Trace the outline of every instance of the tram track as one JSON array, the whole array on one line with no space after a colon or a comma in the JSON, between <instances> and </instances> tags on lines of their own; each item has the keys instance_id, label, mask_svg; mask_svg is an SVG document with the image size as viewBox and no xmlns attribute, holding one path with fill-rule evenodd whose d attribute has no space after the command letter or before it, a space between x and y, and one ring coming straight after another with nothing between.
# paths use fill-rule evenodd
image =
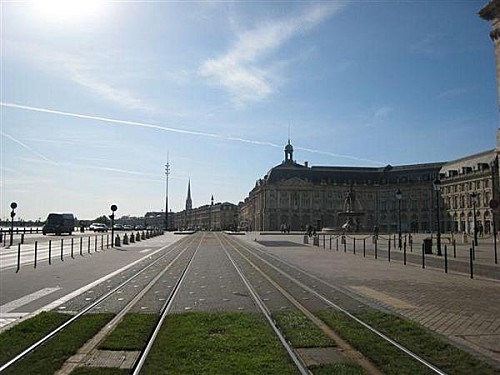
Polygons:
<instances>
[{"instance_id":1,"label":"tram track","mask_svg":"<svg viewBox=\"0 0 500 375\"><path fill-rule=\"evenodd\" d=\"M321 329L328 325L316 316L315 312L318 308L314 302L299 303L301 292L305 292L312 296L319 302L324 303L326 308L333 308L342 313L378 336L383 340L387 342L418 362L434 373L445 375L445 372L427 361L367 323L357 317L348 310L351 308L359 309L362 302L358 299L354 299L346 294L342 299L345 301L351 299L349 303L350 307L342 307L339 302L332 301L332 299L340 300L338 294L344 293L344 291L328 282L292 264L264 251L225 236L225 240L230 243L233 249L249 262L261 273L263 277L271 278L290 299L303 312ZM372 373L374 373L367 368L363 366L367 364L362 361L359 364ZM299 295L298 299L292 296L294 293ZM337 295L332 297L331 289ZM291 287L290 282L294 284L295 288ZM291 275L291 272L296 272L295 276ZM357 359L355 354L352 359ZM323 332L329 334L327 330ZM341 342L341 346L345 344ZM308 304L310 308L306 307Z\"/></svg>"},{"instance_id":2,"label":"tram track","mask_svg":"<svg viewBox=\"0 0 500 375\"><path fill-rule=\"evenodd\" d=\"M109 300L112 296L116 296L122 289L128 286L141 275L159 265L160 270L154 271L158 273L154 277L158 276L164 270L168 270L174 263L174 261L169 261L169 257L174 256L175 262L187 250L196 239L187 237L172 245L164 247L167 251L162 254L158 253L155 257L149 257L149 261L146 261L147 264L137 265L134 269L126 271L121 277L123 281L118 278L119 282L116 286L107 285L102 294L93 298L95 300L86 303L82 300L88 300L85 295L74 298L80 300L76 305L81 305L83 302L85 305L73 314L71 318L50 332L8 361L0 367L0 373L12 368L12 367L37 350L43 345L55 337L62 331L92 311L102 310L99 305ZM135 305L154 284L150 283L150 287L146 291L144 286L134 288L136 291L137 295L127 300L123 298L124 304L117 310L122 311L127 305L129 310L131 306ZM167 266L161 267L161 261L168 261ZM133 304L129 301L140 295ZM70 309L65 311L70 312Z\"/></svg>"}]
</instances>

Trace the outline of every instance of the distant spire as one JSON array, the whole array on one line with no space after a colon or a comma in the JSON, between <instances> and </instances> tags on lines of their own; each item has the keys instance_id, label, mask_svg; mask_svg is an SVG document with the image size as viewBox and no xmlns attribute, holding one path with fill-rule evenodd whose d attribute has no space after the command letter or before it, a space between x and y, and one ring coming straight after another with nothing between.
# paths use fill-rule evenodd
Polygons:
<instances>
[{"instance_id":1,"label":"distant spire","mask_svg":"<svg viewBox=\"0 0 500 375\"><path fill-rule=\"evenodd\" d=\"M186 210L191 210L192 208L191 190L190 189L190 178L188 184L188 189L186 203Z\"/></svg>"}]
</instances>

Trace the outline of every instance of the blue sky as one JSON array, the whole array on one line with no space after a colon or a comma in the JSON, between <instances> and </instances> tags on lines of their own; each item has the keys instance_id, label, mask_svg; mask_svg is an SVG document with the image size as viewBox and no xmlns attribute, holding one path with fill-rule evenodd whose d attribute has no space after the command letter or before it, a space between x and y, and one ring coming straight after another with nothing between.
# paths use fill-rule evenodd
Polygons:
<instances>
[{"instance_id":1,"label":"blue sky","mask_svg":"<svg viewBox=\"0 0 500 375\"><path fill-rule=\"evenodd\" d=\"M118 204L118 215L142 215L147 211L164 210L165 188L164 166L168 153L171 167L169 182L169 208L177 212L184 208L189 178L194 207L209 203L213 194L216 201L240 202L246 197L258 178L283 160L283 149L290 131L296 162L318 165L379 166L443 161L494 148L498 116L493 44L489 38L490 25L476 14L487 1L326 1L318 2L212 1L208 2L80 1L39 0L35 2L2 0L1 15L1 219L9 218L10 202L18 202L18 217L29 219L45 218L49 212L73 212L79 218L91 219L109 212L110 204Z\"/></svg>"}]
</instances>

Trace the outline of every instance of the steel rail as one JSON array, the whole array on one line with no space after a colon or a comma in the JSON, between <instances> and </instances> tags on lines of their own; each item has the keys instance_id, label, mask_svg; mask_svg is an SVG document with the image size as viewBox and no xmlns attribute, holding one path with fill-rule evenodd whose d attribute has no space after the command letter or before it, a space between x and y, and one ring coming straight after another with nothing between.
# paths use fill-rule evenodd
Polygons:
<instances>
[{"instance_id":1,"label":"steel rail","mask_svg":"<svg viewBox=\"0 0 500 375\"><path fill-rule=\"evenodd\" d=\"M118 290L127 284L168 255L189 240L183 241L182 243L177 243L170 250L148 265L141 270L124 281L116 287L100 297L100 298L83 309L67 321L49 333L23 351L0 367L0 373L4 371L11 366L23 358L28 354L52 338L58 333L96 306L108 298ZM159 249L161 250L167 248L172 245L166 245Z\"/></svg>"},{"instance_id":2,"label":"steel rail","mask_svg":"<svg viewBox=\"0 0 500 375\"><path fill-rule=\"evenodd\" d=\"M218 240L227 256L236 270L238 274L249 291L251 296L261 311L288 354L302 375L310 375L311 373L307 367L297 355L291 346L277 326L271 315L271 313L267 307L258 295L254 288L244 275L239 267L229 253L220 239L218 235L216 235L217 240Z\"/></svg>"},{"instance_id":3,"label":"steel rail","mask_svg":"<svg viewBox=\"0 0 500 375\"><path fill-rule=\"evenodd\" d=\"M198 251L203 241L205 234L203 234L197 247L191 258L173 288L168 299L165 302L161 310L160 316L152 333L147 343L145 349L141 353L140 357L137 359L132 372L133 375L138 375L143 367L147 358L158 335L162 325L171 307L175 297L179 290L181 285L185 278L188 271L191 267L192 262Z\"/></svg>"},{"instance_id":4,"label":"steel rail","mask_svg":"<svg viewBox=\"0 0 500 375\"><path fill-rule=\"evenodd\" d=\"M257 265L244 254L232 243L228 241L229 245L249 264L258 272L284 297L329 337L333 339L336 344L341 348L345 356L359 364L368 374L377 375L383 374L373 363L357 350L352 347L348 342L344 340L337 334L324 322L319 318L305 306L301 303L289 292L280 285L278 281L274 280L271 276L267 274Z\"/></svg>"},{"instance_id":5,"label":"steel rail","mask_svg":"<svg viewBox=\"0 0 500 375\"><path fill-rule=\"evenodd\" d=\"M244 245L236 240L232 239L242 247L256 257L300 287L308 291L327 304L336 309L363 326L384 340L388 342L432 371L440 375L446 375L446 372L443 371L405 347L378 330L349 312L337 304L331 301L327 298L287 273L283 271L262 257L257 255ZM306 275L327 286L339 290L329 283L299 268L294 265L271 254L265 253L268 256ZM253 249L263 253L260 249L252 248Z\"/></svg>"}]
</instances>

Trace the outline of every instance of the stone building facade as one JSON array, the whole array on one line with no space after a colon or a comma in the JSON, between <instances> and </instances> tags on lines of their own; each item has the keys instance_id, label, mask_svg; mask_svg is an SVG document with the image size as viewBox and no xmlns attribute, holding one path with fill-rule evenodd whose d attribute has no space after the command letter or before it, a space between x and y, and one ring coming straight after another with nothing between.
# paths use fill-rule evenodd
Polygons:
<instances>
[{"instance_id":1,"label":"stone building facade","mask_svg":"<svg viewBox=\"0 0 500 375\"><path fill-rule=\"evenodd\" d=\"M263 178L258 180L241 207L240 217L242 226L261 231L270 231L279 230L284 226L294 231L303 230L309 225L319 229L327 227L357 231L371 231L376 226L382 231L397 231L399 223L399 214L401 214L401 227L403 231L429 231L433 228L435 200L433 192L433 181L437 178L444 163L397 166L389 165L381 168L359 167L330 167L301 165L293 160L293 147L289 142L285 147L285 158L282 163L272 168ZM399 188L402 198L400 203L395 196ZM345 226L350 220L349 229Z\"/></svg>"}]
</instances>

